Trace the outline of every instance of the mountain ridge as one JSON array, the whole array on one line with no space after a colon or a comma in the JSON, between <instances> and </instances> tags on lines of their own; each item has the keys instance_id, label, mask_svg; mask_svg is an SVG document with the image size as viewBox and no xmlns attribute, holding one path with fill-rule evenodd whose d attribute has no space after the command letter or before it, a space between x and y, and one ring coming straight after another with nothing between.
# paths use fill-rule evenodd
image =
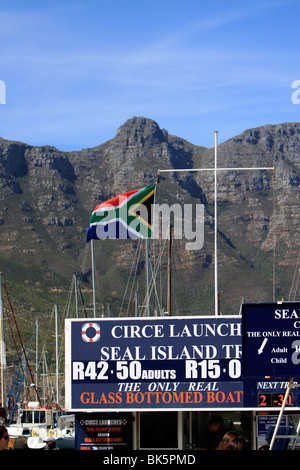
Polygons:
<instances>
[{"instance_id":1,"label":"mountain ridge","mask_svg":"<svg viewBox=\"0 0 300 470\"><path fill-rule=\"evenodd\" d=\"M158 170L173 169L214 168L214 149L196 145L170 134L153 120L143 117L132 117L118 128L115 137L95 147L66 152L47 145L38 147L0 138L0 197L2 201L0 215L0 265L18 307L30 317L48 310L57 301L63 310L73 273L81 273L86 305L91 305L91 270L85 238L89 217L96 204L123 192L150 184L157 180ZM271 301L289 295L299 248L300 123L283 123L249 129L218 145L218 167L275 167L275 182L271 171L237 171L218 172L218 236L221 308L223 313L237 313L242 298L251 301ZM181 172L161 173L157 192L158 202L205 204L205 240L203 249L198 252L186 252L183 243L174 240L173 282L174 314L213 314L213 228L214 172ZM132 240L127 243L108 240L97 243L95 257L98 277L97 298L104 307L109 303L113 316L122 313L122 300L137 243ZM144 282L144 260L139 263L140 283Z\"/></svg>"}]
</instances>

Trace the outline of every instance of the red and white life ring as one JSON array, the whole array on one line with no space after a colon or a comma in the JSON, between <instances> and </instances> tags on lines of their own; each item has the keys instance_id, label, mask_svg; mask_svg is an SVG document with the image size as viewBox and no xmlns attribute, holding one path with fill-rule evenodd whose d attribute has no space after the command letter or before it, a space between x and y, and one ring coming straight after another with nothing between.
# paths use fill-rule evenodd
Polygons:
<instances>
[{"instance_id":1,"label":"red and white life ring","mask_svg":"<svg viewBox=\"0 0 300 470\"><path fill-rule=\"evenodd\" d=\"M82 328L81 331L82 338L85 342L89 342L89 343L93 342L97 342L100 338L100 327L97 323L91 322L89 323L85 323ZM88 328L93 328L95 331L95 333L93 337L91 337L87 336L86 332Z\"/></svg>"}]
</instances>

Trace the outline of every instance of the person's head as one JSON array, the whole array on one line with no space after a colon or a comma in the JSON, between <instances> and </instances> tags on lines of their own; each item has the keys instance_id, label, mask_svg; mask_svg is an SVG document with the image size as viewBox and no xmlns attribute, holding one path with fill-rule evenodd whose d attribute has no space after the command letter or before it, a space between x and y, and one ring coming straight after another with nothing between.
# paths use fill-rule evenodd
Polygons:
<instances>
[{"instance_id":1,"label":"person's head","mask_svg":"<svg viewBox=\"0 0 300 470\"><path fill-rule=\"evenodd\" d=\"M222 417L220 416L212 416L210 420L209 425L208 427L210 432L217 432L222 428L223 422Z\"/></svg>"},{"instance_id":2,"label":"person's head","mask_svg":"<svg viewBox=\"0 0 300 470\"><path fill-rule=\"evenodd\" d=\"M241 436L240 435L238 432L232 431L228 431L223 437L217 449L218 450L227 450L230 442L231 441Z\"/></svg>"},{"instance_id":3,"label":"person's head","mask_svg":"<svg viewBox=\"0 0 300 470\"><path fill-rule=\"evenodd\" d=\"M258 450L269 450L270 446L268 442L265 440L261 441L260 441L258 445Z\"/></svg>"},{"instance_id":4,"label":"person's head","mask_svg":"<svg viewBox=\"0 0 300 470\"><path fill-rule=\"evenodd\" d=\"M46 444L48 448L52 450L53 448L54 450L56 446L56 442L54 437L50 437L46 439Z\"/></svg>"},{"instance_id":5,"label":"person's head","mask_svg":"<svg viewBox=\"0 0 300 470\"><path fill-rule=\"evenodd\" d=\"M226 450L248 450L249 443L248 440L241 436L239 436L230 440L229 442Z\"/></svg>"},{"instance_id":6,"label":"person's head","mask_svg":"<svg viewBox=\"0 0 300 470\"><path fill-rule=\"evenodd\" d=\"M8 448L9 438L8 432L6 428L6 427L1 425L0 428L0 450L3 450Z\"/></svg>"}]
</instances>

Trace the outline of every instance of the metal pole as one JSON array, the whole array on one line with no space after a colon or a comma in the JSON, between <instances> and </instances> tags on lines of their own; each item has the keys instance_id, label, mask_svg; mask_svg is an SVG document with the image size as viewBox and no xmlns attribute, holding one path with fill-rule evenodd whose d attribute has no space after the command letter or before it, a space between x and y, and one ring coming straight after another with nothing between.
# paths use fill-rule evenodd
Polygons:
<instances>
[{"instance_id":1,"label":"metal pole","mask_svg":"<svg viewBox=\"0 0 300 470\"><path fill-rule=\"evenodd\" d=\"M0 358L1 374L1 406L4 407L5 405L4 377L5 354L4 330L3 309L2 296L1 277L2 273L0 271L0 346L1 350L0 354L1 354Z\"/></svg>"},{"instance_id":2,"label":"metal pole","mask_svg":"<svg viewBox=\"0 0 300 470\"><path fill-rule=\"evenodd\" d=\"M77 283L77 276L75 272L73 275L74 279L75 295L76 314L76 318L79 318L78 304L78 300Z\"/></svg>"},{"instance_id":3,"label":"metal pole","mask_svg":"<svg viewBox=\"0 0 300 470\"><path fill-rule=\"evenodd\" d=\"M214 175L214 221L215 225L214 230L214 244L215 266L215 316L217 316L219 312L218 311L218 264L217 241L217 141L218 131L215 131L215 152Z\"/></svg>"},{"instance_id":4,"label":"metal pole","mask_svg":"<svg viewBox=\"0 0 300 470\"><path fill-rule=\"evenodd\" d=\"M171 316L172 312L171 313L172 305L172 259L171 255L172 243L173 234L172 236L172 224L170 224L169 231L169 237L168 256L168 300L167 298L168 304L168 316Z\"/></svg>"},{"instance_id":5,"label":"metal pole","mask_svg":"<svg viewBox=\"0 0 300 470\"><path fill-rule=\"evenodd\" d=\"M57 308L57 304L55 304L55 318L56 342L56 397L57 405L59 402L59 390L58 371L58 327Z\"/></svg>"},{"instance_id":6,"label":"metal pole","mask_svg":"<svg viewBox=\"0 0 300 470\"><path fill-rule=\"evenodd\" d=\"M46 369L45 365L46 361L45 350L43 353L43 392L44 406L45 408L47 403L46 390L46 385L45 381L46 373Z\"/></svg>"},{"instance_id":7,"label":"metal pole","mask_svg":"<svg viewBox=\"0 0 300 470\"><path fill-rule=\"evenodd\" d=\"M38 318L36 321L36 375L35 382L37 388L38 386Z\"/></svg>"},{"instance_id":8,"label":"metal pole","mask_svg":"<svg viewBox=\"0 0 300 470\"><path fill-rule=\"evenodd\" d=\"M149 297L149 246L148 237L146 240L146 264L147 288L146 300L147 308L147 316L150 317Z\"/></svg>"},{"instance_id":9,"label":"metal pole","mask_svg":"<svg viewBox=\"0 0 300 470\"><path fill-rule=\"evenodd\" d=\"M278 429L280 425L281 420L286 404L289 394L293 384L293 378L291 378L290 377L289 382L282 405L277 421L273 434L272 439L270 445L270 449L271 451L275 442L276 436L278 432Z\"/></svg>"},{"instance_id":10,"label":"metal pole","mask_svg":"<svg viewBox=\"0 0 300 470\"><path fill-rule=\"evenodd\" d=\"M139 316L138 315L138 293L136 290L135 297L135 317Z\"/></svg>"},{"instance_id":11,"label":"metal pole","mask_svg":"<svg viewBox=\"0 0 300 470\"><path fill-rule=\"evenodd\" d=\"M217 316L219 313L219 305L218 282L218 271L217 238L217 171L224 171L259 170L275 170L274 167L219 167L217 165L217 139L218 131L215 131L215 163L213 168L182 169L159 169L157 173L170 172L193 172L210 171L214 171L215 182L214 185L214 219L215 224L214 231L214 245L215 267L215 301L214 299L215 307L215 315Z\"/></svg>"},{"instance_id":12,"label":"metal pole","mask_svg":"<svg viewBox=\"0 0 300 470\"><path fill-rule=\"evenodd\" d=\"M217 171L231 171L252 170L273 170L276 168L272 167L223 167L219 167L218 166ZM215 171L215 168L199 168L197 169L163 169L158 170L159 173L166 172L190 172L211 171ZM214 131L217 132L219 131Z\"/></svg>"}]
</instances>

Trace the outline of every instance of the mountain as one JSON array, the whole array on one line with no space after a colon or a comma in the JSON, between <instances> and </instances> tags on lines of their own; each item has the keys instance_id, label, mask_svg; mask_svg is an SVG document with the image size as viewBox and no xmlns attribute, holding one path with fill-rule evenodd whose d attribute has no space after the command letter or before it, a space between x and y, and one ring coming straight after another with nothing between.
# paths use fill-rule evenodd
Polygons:
<instances>
[{"instance_id":1,"label":"mountain","mask_svg":"<svg viewBox=\"0 0 300 470\"><path fill-rule=\"evenodd\" d=\"M173 169L214 168L214 149L197 146L169 133L152 120L142 117L134 117L126 122L118 129L114 138L96 147L79 151L63 152L51 146L38 147L0 139L0 196L1 200L0 221L0 268L12 302L23 323L29 325L37 316L48 317L54 303L58 303L60 311L66 310L73 273L80 273L83 299L88 308L92 303L90 245L84 242L90 215L96 204L123 192L151 184L157 180L158 170ZM238 314L241 300L256 302L300 298L294 280L299 252L300 123L285 123L250 129L218 146L218 168L275 167L275 182L272 171L244 170L218 171L218 251L220 305L222 314ZM203 249L186 252L184 240L174 240L172 277L173 281L173 315L214 314L214 252L213 245L214 223L214 171L161 173L157 187L157 202L205 204L205 235ZM97 297L99 315L109 303L112 315L126 314L127 308L132 311L132 304L123 299L138 244L135 240L123 241L106 240L94 243L97 280ZM162 304L166 309L166 251L162 257L162 268L159 281L162 286ZM144 296L145 257L138 262L139 296ZM151 248L151 262L156 261ZM152 312L155 307L154 299L151 304Z\"/></svg>"}]
</instances>

